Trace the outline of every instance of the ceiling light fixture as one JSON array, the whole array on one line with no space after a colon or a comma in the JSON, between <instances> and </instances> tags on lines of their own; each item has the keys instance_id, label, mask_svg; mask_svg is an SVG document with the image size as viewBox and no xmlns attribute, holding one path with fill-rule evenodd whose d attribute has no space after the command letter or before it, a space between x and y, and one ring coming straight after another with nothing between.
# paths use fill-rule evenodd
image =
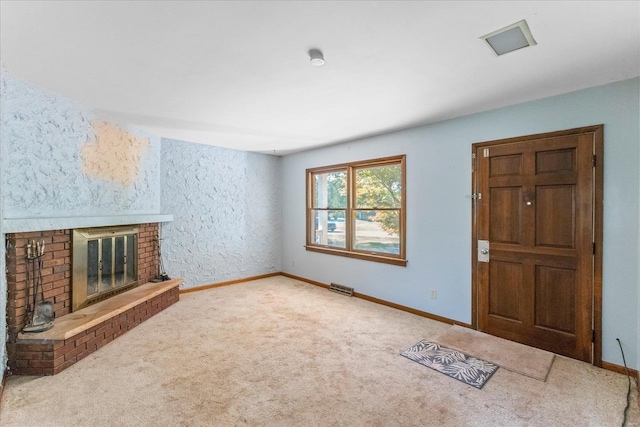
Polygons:
<instances>
[{"instance_id":1,"label":"ceiling light fixture","mask_svg":"<svg viewBox=\"0 0 640 427\"><path fill-rule=\"evenodd\" d=\"M493 32L479 38L485 41L494 53L498 56L526 47L533 46L537 44L533 37L525 19L518 22Z\"/></svg>"},{"instance_id":2,"label":"ceiling light fixture","mask_svg":"<svg viewBox=\"0 0 640 427\"><path fill-rule=\"evenodd\" d=\"M309 51L310 61L312 65L317 66L322 66L325 62L323 54L319 49L312 49L310 50Z\"/></svg>"}]
</instances>

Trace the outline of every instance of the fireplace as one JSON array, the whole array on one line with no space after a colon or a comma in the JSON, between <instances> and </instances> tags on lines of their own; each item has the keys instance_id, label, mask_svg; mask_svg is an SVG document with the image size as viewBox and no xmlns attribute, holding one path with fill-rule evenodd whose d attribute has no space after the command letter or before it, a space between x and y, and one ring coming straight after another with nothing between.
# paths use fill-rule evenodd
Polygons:
<instances>
[{"instance_id":1,"label":"fireplace","mask_svg":"<svg viewBox=\"0 0 640 427\"><path fill-rule=\"evenodd\" d=\"M134 223L126 226L76 229L71 228L37 231L15 231L6 234L7 320L7 364L10 374L25 375L52 375L62 371L179 300L178 288L183 280L177 279L152 284L158 273L159 258L158 245L159 223ZM41 269L37 275L40 281L44 300L52 305L55 319L53 328L40 333L27 333L23 330L30 318L30 305L33 299L30 258L27 247L33 240L44 244ZM83 275L85 294L84 308L73 308L75 279L80 275L76 272L74 257L85 252L86 264ZM82 238L86 241L76 246L74 237ZM97 261L92 267L88 260Z\"/></svg>"},{"instance_id":2,"label":"fireplace","mask_svg":"<svg viewBox=\"0 0 640 427\"><path fill-rule=\"evenodd\" d=\"M137 268L138 250L138 228L130 226L124 227L108 227L81 229L73 229L73 238L72 312L134 287L138 284Z\"/></svg>"}]
</instances>

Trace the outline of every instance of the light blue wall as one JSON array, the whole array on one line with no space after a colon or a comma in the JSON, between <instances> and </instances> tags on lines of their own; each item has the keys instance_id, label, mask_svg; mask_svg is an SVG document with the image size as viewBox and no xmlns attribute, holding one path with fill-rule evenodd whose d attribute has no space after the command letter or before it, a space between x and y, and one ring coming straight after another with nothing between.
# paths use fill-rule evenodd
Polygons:
<instances>
[{"instance_id":1,"label":"light blue wall","mask_svg":"<svg viewBox=\"0 0 640 427\"><path fill-rule=\"evenodd\" d=\"M354 287L357 291L382 299L467 323L471 322L471 203L465 196L471 193L471 144L478 142L598 124L604 124L605 155L604 164L605 205L604 210L603 360L621 365L622 361L615 339L620 338L627 349L627 361L633 368L638 368L638 289L639 285L638 250L640 179L638 161L640 154L639 108L640 100L640 78L621 82L369 138L283 157L281 176L283 204L282 271L325 283L335 282ZM302 247L305 243L305 169L338 163L387 156L407 154L407 248L408 266L404 268L305 251ZM429 289L437 289L438 299L429 299Z\"/></svg>"},{"instance_id":2,"label":"light blue wall","mask_svg":"<svg viewBox=\"0 0 640 427\"><path fill-rule=\"evenodd\" d=\"M280 271L280 218L281 214L278 167L281 160L277 157L173 140L163 139L161 168L162 190L162 211L174 214L174 222L163 225L162 234L163 257L168 275L185 278L185 288L238 279Z\"/></svg>"},{"instance_id":3,"label":"light blue wall","mask_svg":"<svg viewBox=\"0 0 640 427\"><path fill-rule=\"evenodd\" d=\"M603 360L622 365L615 337L622 339L630 366L638 369L640 328L638 308L640 275L639 230L640 215L639 132L640 78L322 149L278 158L169 140L153 139L141 197L151 206L149 211L174 213L176 222L163 228L167 272L175 277L185 273L189 287L280 270L326 283L337 282L382 299L470 323L471 213L469 200L471 143L603 123L605 127L605 202ZM117 188L90 182L77 188L78 170L58 171L56 156L79 144L76 135L85 143L91 135L75 131L93 114L82 107L12 77L3 71L1 100L2 120L0 172L0 218L8 205L12 216L91 215L109 206L96 198L104 194L123 213L138 213L141 205L117 200ZM305 252L305 168L407 153L407 252L410 264L405 268ZM48 179L32 181L53 192L34 205L6 194L21 182L7 183L8 167L13 179L26 173L7 158L15 149L26 150L18 159L28 168L35 168ZM6 310L6 278L0 274L0 310ZM0 343L5 341L4 315L0 321ZM62 192L63 204L46 197ZM429 299L429 288L438 290L438 300ZM0 271L4 270L4 247L0 251ZM84 204L69 196L78 190ZM0 348L0 361L6 356L3 344ZM49 150L52 156L42 156L42 150ZM179 249L169 249L171 240Z\"/></svg>"}]
</instances>

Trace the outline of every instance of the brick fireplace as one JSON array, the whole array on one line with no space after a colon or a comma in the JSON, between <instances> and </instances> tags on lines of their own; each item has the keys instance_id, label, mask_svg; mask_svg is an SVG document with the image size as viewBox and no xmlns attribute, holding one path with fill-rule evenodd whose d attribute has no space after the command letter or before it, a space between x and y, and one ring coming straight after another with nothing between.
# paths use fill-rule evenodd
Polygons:
<instances>
[{"instance_id":1,"label":"brick fireplace","mask_svg":"<svg viewBox=\"0 0 640 427\"><path fill-rule=\"evenodd\" d=\"M147 301L141 302L108 319L101 315L104 320L72 336L68 336L71 332L61 335L59 328L57 333L28 335L20 332L27 323L27 299L29 294L27 250L27 243L34 240L45 243L45 252L42 258L42 284L44 299L52 303L56 319L61 320L73 316L72 312L72 229L6 234L6 261L8 296L7 301L7 321L8 337L7 348L9 373L21 375L50 375L61 371L135 326L178 300L178 283ZM158 274L158 223L136 224L138 231L138 263L137 268L138 284L142 285L152 281Z\"/></svg>"}]
</instances>

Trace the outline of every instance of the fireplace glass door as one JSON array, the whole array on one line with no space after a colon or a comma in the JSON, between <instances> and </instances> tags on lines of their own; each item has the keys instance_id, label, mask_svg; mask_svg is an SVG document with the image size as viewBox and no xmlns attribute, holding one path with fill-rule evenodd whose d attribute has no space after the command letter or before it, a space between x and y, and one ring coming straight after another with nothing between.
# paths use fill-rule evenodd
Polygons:
<instances>
[{"instance_id":1,"label":"fireplace glass door","mask_svg":"<svg viewBox=\"0 0 640 427\"><path fill-rule=\"evenodd\" d=\"M91 298L99 294L126 286L136 279L134 272L134 257L135 259L134 246L135 236L129 235L91 240L87 241L87 297Z\"/></svg>"},{"instance_id":2,"label":"fireplace glass door","mask_svg":"<svg viewBox=\"0 0 640 427\"><path fill-rule=\"evenodd\" d=\"M115 294L137 285L137 229L129 227L103 228L74 230L73 263L73 311L95 302L103 300Z\"/></svg>"}]
</instances>

